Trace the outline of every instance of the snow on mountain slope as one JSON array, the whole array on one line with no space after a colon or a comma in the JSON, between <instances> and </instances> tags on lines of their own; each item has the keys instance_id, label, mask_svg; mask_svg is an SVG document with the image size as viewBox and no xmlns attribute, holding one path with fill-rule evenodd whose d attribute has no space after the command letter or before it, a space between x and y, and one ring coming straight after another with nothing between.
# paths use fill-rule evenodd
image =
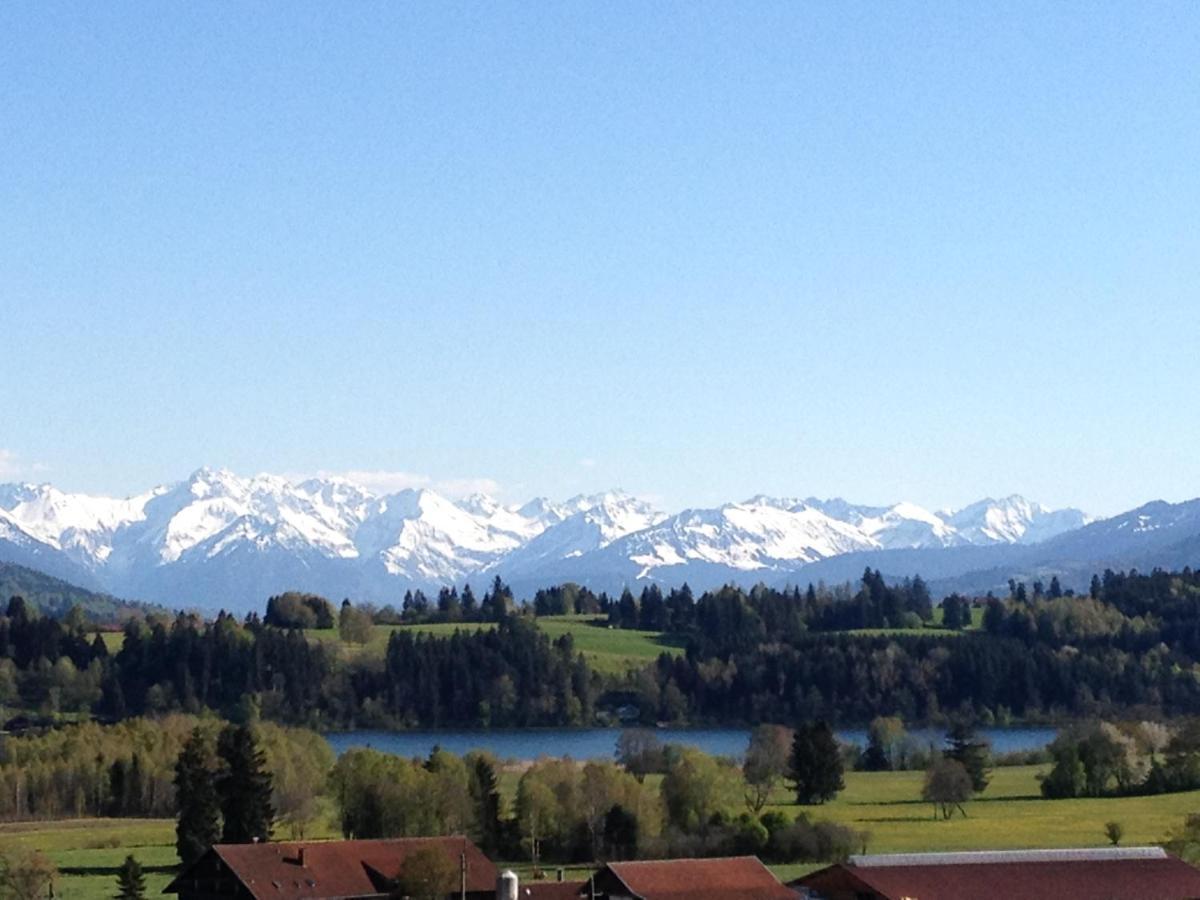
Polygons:
<instances>
[{"instance_id":1,"label":"snow on mountain slope","mask_svg":"<svg viewBox=\"0 0 1200 900\"><path fill-rule=\"evenodd\" d=\"M648 503L624 493L615 491L601 494L576 496L558 506L543 505L528 511L541 513L543 521L559 518L522 546L506 556L494 566L507 579L536 578L540 572L553 579L553 571L565 562L604 548L626 535L641 531L661 521L666 515Z\"/></svg>"},{"instance_id":2,"label":"snow on mountain slope","mask_svg":"<svg viewBox=\"0 0 1200 900\"><path fill-rule=\"evenodd\" d=\"M1016 494L999 500L988 498L977 502L952 513L942 514L945 520L965 542L978 545L992 543L1037 543L1086 524L1090 521L1081 511L1069 509L1051 510Z\"/></svg>"},{"instance_id":3,"label":"snow on mountain slope","mask_svg":"<svg viewBox=\"0 0 1200 900\"><path fill-rule=\"evenodd\" d=\"M141 519L146 502L154 496L153 492L126 499L116 499L79 494L67 494L47 484L39 485L21 484L0 486L0 508L24 531L44 543L61 550L81 564L92 567L102 564L112 551L112 536L117 530Z\"/></svg>"},{"instance_id":4,"label":"snow on mountain slope","mask_svg":"<svg viewBox=\"0 0 1200 900\"><path fill-rule=\"evenodd\" d=\"M378 500L354 537L361 556L380 560L390 574L425 582L448 583L479 570L503 554L521 545L532 530L527 520L478 501L465 508L429 490L405 490Z\"/></svg>"},{"instance_id":5,"label":"snow on mountain slope","mask_svg":"<svg viewBox=\"0 0 1200 900\"><path fill-rule=\"evenodd\" d=\"M639 577L646 577L657 568L684 565L690 562L713 564L744 571L778 567L782 562L792 566L855 550L876 549L878 545L851 524L834 519L815 507L802 503L786 506L769 498L758 497L743 503L735 503L708 510L688 510L647 529L629 535L612 548L640 566Z\"/></svg>"},{"instance_id":6,"label":"snow on mountain slope","mask_svg":"<svg viewBox=\"0 0 1200 900\"><path fill-rule=\"evenodd\" d=\"M866 507L839 500L756 498L711 509L693 509L669 517L646 502L619 492L577 496L561 503L540 498L512 507L480 494L455 502L429 490L408 490L380 497L343 478L318 478L295 483L270 474L244 478L222 469L201 468L184 481L123 499L64 493L49 485L0 485L0 556L34 552L57 565L83 567L105 590L150 600L259 606L262 592L318 586L335 594L361 591L372 600L392 600L406 586L434 587L492 573L528 586L569 579L614 585L639 578L688 578L701 571L709 581L763 571L789 571L846 553L1038 542L1078 527L1088 520L1076 510L1051 511L1017 497L982 501L953 513L936 514L910 503Z\"/></svg>"},{"instance_id":7,"label":"snow on mountain slope","mask_svg":"<svg viewBox=\"0 0 1200 900\"><path fill-rule=\"evenodd\" d=\"M884 549L950 546L964 541L954 528L937 515L913 503L902 502L889 507L855 506L839 498L824 501L811 498L804 502L821 510L835 519L846 522L854 526Z\"/></svg>"}]
</instances>

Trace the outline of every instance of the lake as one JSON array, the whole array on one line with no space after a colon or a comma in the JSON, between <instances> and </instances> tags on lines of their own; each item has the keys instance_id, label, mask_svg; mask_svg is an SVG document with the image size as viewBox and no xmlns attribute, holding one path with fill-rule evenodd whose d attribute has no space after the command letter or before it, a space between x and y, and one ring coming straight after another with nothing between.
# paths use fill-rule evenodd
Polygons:
<instances>
[{"instance_id":1,"label":"lake","mask_svg":"<svg viewBox=\"0 0 1200 900\"><path fill-rule=\"evenodd\" d=\"M621 729L592 728L586 729L440 730L385 731L369 730L325 734L326 738L338 755L349 749L366 747L406 757L426 757L435 745L459 755L474 749L487 750L499 758L526 760L544 756L569 756L575 759L614 758ZM748 746L749 730L724 728L706 729L658 728L652 731L662 743L675 743L695 747L714 755L741 756ZM991 741L994 752L1002 753L1040 749L1054 740L1058 730L1052 728L982 728L978 733ZM935 742L940 748L945 732L939 729L914 729L909 733L924 743ZM838 739L862 746L866 743L866 729L844 729L837 732Z\"/></svg>"}]
</instances>

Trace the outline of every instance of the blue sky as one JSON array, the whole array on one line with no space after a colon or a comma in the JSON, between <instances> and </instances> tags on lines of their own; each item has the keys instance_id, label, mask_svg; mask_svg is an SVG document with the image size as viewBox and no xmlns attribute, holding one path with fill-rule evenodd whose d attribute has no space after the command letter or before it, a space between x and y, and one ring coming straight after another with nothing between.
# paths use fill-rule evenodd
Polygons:
<instances>
[{"instance_id":1,"label":"blue sky","mask_svg":"<svg viewBox=\"0 0 1200 900\"><path fill-rule=\"evenodd\" d=\"M765 493L951 505L1011 491L1104 514L1151 499L1200 495L1200 391L1200 6L1193 4L590 3L26 4L0 7L0 476L124 494L213 463L241 472L376 471L456 489L491 483L509 500L620 486L678 508Z\"/></svg>"}]
</instances>

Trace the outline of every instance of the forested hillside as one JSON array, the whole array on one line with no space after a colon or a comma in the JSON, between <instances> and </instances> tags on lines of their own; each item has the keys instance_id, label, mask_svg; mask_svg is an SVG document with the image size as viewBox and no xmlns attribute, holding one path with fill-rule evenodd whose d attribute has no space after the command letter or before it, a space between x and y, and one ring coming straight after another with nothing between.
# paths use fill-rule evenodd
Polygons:
<instances>
[{"instance_id":1,"label":"forested hillside","mask_svg":"<svg viewBox=\"0 0 1200 900\"><path fill-rule=\"evenodd\" d=\"M324 727L584 725L632 715L646 723L746 723L823 717L847 725L893 714L918 723L963 713L982 721L1042 720L1143 711L1148 715L1200 714L1200 577L1186 569L1180 573L1104 573L1084 596L1064 591L1057 582L1011 585L1008 597L973 601L954 595L942 601L940 616L921 578L889 586L877 572L867 571L859 585L788 590L723 588L694 597L686 588L664 594L654 587L614 599L571 586L542 591L532 607L518 608L499 579L479 601L447 589L434 602L415 594L397 611L342 605L335 641L281 623L332 620L334 610L323 599L299 594L273 598L268 619L153 615L127 623L119 641L103 641L78 614L55 621L15 598L0 618L0 706L44 714L94 714L108 718L209 710L240 716L250 707L267 719ZM569 632L552 637L538 627L535 613L588 613L617 631L634 628L669 634L685 652L667 652L642 667L595 669ZM392 626L374 641L380 618L445 623L436 627Z\"/></svg>"},{"instance_id":2,"label":"forested hillside","mask_svg":"<svg viewBox=\"0 0 1200 900\"><path fill-rule=\"evenodd\" d=\"M0 598L20 596L33 608L48 616L62 616L75 607L90 621L98 623L118 623L134 615L140 615L150 610L163 611L162 607L123 600L84 588L34 569L19 565L0 562Z\"/></svg>"}]
</instances>

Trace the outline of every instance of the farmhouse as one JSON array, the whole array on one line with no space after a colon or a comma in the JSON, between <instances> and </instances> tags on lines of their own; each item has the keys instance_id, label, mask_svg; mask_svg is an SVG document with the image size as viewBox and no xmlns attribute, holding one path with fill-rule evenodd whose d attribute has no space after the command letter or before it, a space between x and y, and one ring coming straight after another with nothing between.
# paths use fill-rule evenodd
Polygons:
<instances>
[{"instance_id":1,"label":"farmhouse","mask_svg":"<svg viewBox=\"0 0 1200 900\"><path fill-rule=\"evenodd\" d=\"M784 885L755 857L608 863L587 881L555 881L520 884L514 872L501 873L467 837L456 837L218 845L180 874L163 892L179 894L180 900L381 900L397 896L398 877L415 852L435 849L458 874L446 900L562 900L796 900L796 893Z\"/></svg>"},{"instance_id":2,"label":"farmhouse","mask_svg":"<svg viewBox=\"0 0 1200 900\"><path fill-rule=\"evenodd\" d=\"M217 845L173 880L163 893L176 893L181 900L326 900L330 898L383 898L391 895L406 861L418 852L433 849L445 855L448 868L458 873L448 897L462 898L464 889L468 900L494 900L498 873L493 863L466 836L447 837Z\"/></svg>"},{"instance_id":3,"label":"farmhouse","mask_svg":"<svg viewBox=\"0 0 1200 900\"><path fill-rule=\"evenodd\" d=\"M796 893L783 885L755 856L740 857L608 863L594 877L596 895L611 900L729 900L796 900Z\"/></svg>"},{"instance_id":4,"label":"farmhouse","mask_svg":"<svg viewBox=\"0 0 1200 900\"><path fill-rule=\"evenodd\" d=\"M1025 900L1144 900L1183 900L1200 897L1200 871L1157 847L1070 850L1002 851L853 856L846 862L821 869L790 883L807 900L995 900L1000 897L1019 897Z\"/></svg>"}]
</instances>

